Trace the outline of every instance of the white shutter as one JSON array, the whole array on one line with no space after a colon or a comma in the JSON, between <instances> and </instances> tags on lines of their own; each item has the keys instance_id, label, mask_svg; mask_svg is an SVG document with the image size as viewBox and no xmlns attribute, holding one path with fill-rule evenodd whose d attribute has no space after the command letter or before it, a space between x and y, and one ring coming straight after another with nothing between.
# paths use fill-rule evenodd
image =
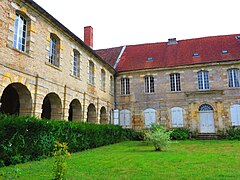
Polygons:
<instances>
[{"instance_id":1,"label":"white shutter","mask_svg":"<svg viewBox=\"0 0 240 180\"><path fill-rule=\"evenodd\" d=\"M131 116L130 112L131 111L125 110L125 126L130 126L130 122Z\"/></svg>"},{"instance_id":2,"label":"white shutter","mask_svg":"<svg viewBox=\"0 0 240 180\"><path fill-rule=\"evenodd\" d=\"M150 127L152 125L150 124L155 124L156 122L156 111L153 109L147 109L144 111L145 121L145 125L146 127Z\"/></svg>"},{"instance_id":3,"label":"white shutter","mask_svg":"<svg viewBox=\"0 0 240 180\"><path fill-rule=\"evenodd\" d=\"M233 126L240 125L240 105L234 104L236 105L232 105L230 106L231 118L232 124Z\"/></svg>"},{"instance_id":4,"label":"white shutter","mask_svg":"<svg viewBox=\"0 0 240 180\"><path fill-rule=\"evenodd\" d=\"M114 125L118 125L119 123L119 110L114 110L114 116L113 114L114 118Z\"/></svg>"},{"instance_id":5,"label":"white shutter","mask_svg":"<svg viewBox=\"0 0 240 180\"><path fill-rule=\"evenodd\" d=\"M176 107L175 107L171 109L171 113L172 127L183 127L183 112L182 108Z\"/></svg>"},{"instance_id":6,"label":"white shutter","mask_svg":"<svg viewBox=\"0 0 240 180\"><path fill-rule=\"evenodd\" d=\"M124 118L125 114L125 112L126 111L122 110L120 112L120 126L124 126L125 125L124 121L125 117Z\"/></svg>"},{"instance_id":7,"label":"white shutter","mask_svg":"<svg viewBox=\"0 0 240 180\"><path fill-rule=\"evenodd\" d=\"M121 110L120 113L120 125L125 127L128 126L129 127L131 123L131 114L129 110Z\"/></svg>"}]
</instances>

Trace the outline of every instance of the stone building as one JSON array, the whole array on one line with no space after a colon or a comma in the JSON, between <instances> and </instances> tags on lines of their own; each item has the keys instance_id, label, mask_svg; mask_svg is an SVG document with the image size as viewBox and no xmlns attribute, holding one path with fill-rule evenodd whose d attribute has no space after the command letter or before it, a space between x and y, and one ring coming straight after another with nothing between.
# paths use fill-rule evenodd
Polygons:
<instances>
[{"instance_id":1,"label":"stone building","mask_svg":"<svg viewBox=\"0 0 240 180\"><path fill-rule=\"evenodd\" d=\"M240 95L239 84L240 52L240 35L236 34L235 35L217 36L177 41L176 39L169 39L168 42L145 44L125 46L95 51L108 62L114 65L117 71L116 82L116 107L115 114L119 114L119 120L114 119L123 126L138 129L144 128L156 123L164 123L168 128L186 127L197 133L218 133L223 131L231 126L240 126Z\"/></svg>"},{"instance_id":2,"label":"stone building","mask_svg":"<svg viewBox=\"0 0 240 180\"><path fill-rule=\"evenodd\" d=\"M59 119L73 121L84 121L96 123L115 123L127 128L141 129L156 123L163 123L170 128L186 127L197 133L217 133L223 131L231 126L240 126L240 93L239 89L240 47L240 34L209 37L177 41L176 39L170 39L166 42L123 46L99 50L93 50L93 36L91 27L85 27L84 36L84 42L33 1L29 0L2 0L0 4L0 94L1 112L10 114L29 115L50 119Z\"/></svg>"},{"instance_id":3,"label":"stone building","mask_svg":"<svg viewBox=\"0 0 240 180\"><path fill-rule=\"evenodd\" d=\"M60 119L72 121L85 121L97 123L108 123L110 118L110 113L114 107L113 87L114 76L116 71L92 50L92 27L85 27L85 43L33 1L29 0L2 0L0 3L0 80L1 112L9 114L30 115L50 119Z\"/></svg>"}]
</instances>

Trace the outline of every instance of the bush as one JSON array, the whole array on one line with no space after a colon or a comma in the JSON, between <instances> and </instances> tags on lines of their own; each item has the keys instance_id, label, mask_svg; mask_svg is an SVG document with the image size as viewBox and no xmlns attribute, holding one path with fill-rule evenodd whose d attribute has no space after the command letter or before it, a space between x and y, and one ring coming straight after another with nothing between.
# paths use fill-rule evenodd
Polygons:
<instances>
[{"instance_id":1,"label":"bush","mask_svg":"<svg viewBox=\"0 0 240 180\"><path fill-rule=\"evenodd\" d=\"M107 124L108 125L92 124L88 123L72 122L58 121L54 120L38 119L34 117L27 117L9 116L2 114L0 114L0 161L0 166L6 166L12 164L23 163L27 161L34 160L39 160L51 156L53 151L55 142L65 142L68 144L69 152L76 152L88 149L115 143L128 139L133 141L137 134L131 130L128 129L126 130L119 126Z\"/></svg>"},{"instance_id":2,"label":"bush","mask_svg":"<svg viewBox=\"0 0 240 180\"><path fill-rule=\"evenodd\" d=\"M234 140L235 139L240 140L240 129L236 128L238 127L232 126L234 127L230 127L227 131L227 139Z\"/></svg>"},{"instance_id":3,"label":"bush","mask_svg":"<svg viewBox=\"0 0 240 180\"><path fill-rule=\"evenodd\" d=\"M190 131L188 129L184 128L176 128L178 129L173 129L171 134L170 135L171 139L174 140L184 140L189 139L189 137Z\"/></svg>"},{"instance_id":4,"label":"bush","mask_svg":"<svg viewBox=\"0 0 240 180\"><path fill-rule=\"evenodd\" d=\"M53 156L55 157L55 161L53 169L54 171L54 180L61 180L66 179L65 174L66 176L67 166L66 160L69 156L70 158L70 153L68 152L68 148L66 143L63 142L63 143L56 142L54 149Z\"/></svg>"},{"instance_id":5,"label":"bush","mask_svg":"<svg viewBox=\"0 0 240 180\"><path fill-rule=\"evenodd\" d=\"M154 146L156 151L162 151L163 148L167 147L170 143L170 137L171 131L167 131L163 126L157 125L153 125L151 130L145 134L145 139L152 142Z\"/></svg>"}]
</instances>

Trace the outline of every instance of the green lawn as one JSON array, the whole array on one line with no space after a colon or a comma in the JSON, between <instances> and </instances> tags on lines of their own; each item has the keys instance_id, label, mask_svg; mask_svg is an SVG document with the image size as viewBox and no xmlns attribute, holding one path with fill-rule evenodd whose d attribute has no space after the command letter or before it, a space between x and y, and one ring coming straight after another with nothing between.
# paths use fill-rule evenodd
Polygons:
<instances>
[{"instance_id":1,"label":"green lawn","mask_svg":"<svg viewBox=\"0 0 240 180\"><path fill-rule=\"evenodd\" d=\"M178 141L180 142L175 142L166 150L162 152L155 152L153 147L143 142L125 142L73 154L68 160L68 168L67 179L85 179L154 179L240 179L240 141ZM32 179L30 180L41 179L45 180L53 178L52 170L53 164L53 157L39 162L32 162L15 166L0 168L0 174L4 175L1 179L6 179L10 178L15 179Z\"/></svg>"}]
</instances>

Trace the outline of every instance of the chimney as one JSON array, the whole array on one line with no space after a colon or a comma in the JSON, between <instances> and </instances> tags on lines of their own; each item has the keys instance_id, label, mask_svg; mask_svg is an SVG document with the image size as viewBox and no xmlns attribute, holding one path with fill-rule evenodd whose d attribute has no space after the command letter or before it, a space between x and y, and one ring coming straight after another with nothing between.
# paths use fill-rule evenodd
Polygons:
<instances>
[{"instance_id":1,"label":"chimney","mask_svg":"<svg viewBox=\"0 0 240 180\"><path fill-rule=\"evenodd\" d=\"M92 48L93 48L93 28L91 26L88 26L84 27L84 42L89 46Z\"/></svg>"},{"instance_id":2,"label":"chimney","mask_svg":"<svg viewBox=\"0 0 240 180\"><path fill-rule=\"evenodd\" d=\"M168 40L168 45L174 44L178 44L176 40L176 38L171 38L169 39Z\"/></svg>"}]
</instances>

